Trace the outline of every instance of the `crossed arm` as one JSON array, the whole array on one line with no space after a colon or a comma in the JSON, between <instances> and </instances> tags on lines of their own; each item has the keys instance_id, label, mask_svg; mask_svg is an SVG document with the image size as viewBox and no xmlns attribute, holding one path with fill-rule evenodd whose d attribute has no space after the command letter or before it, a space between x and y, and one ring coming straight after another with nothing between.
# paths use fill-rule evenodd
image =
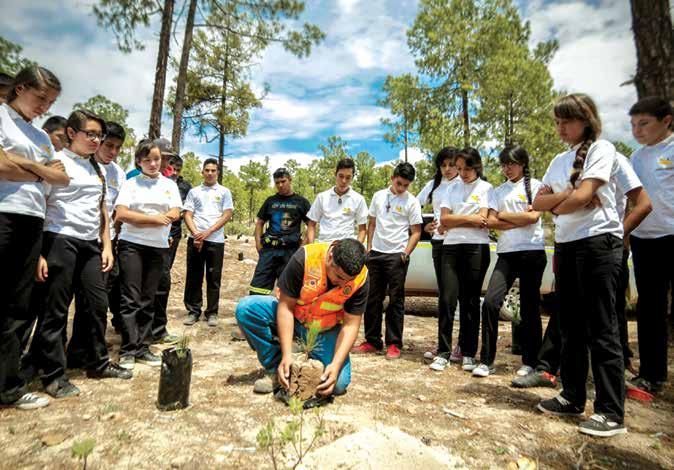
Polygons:
<instances>
[{"instance_id":1,"label":"crossed arm","mask_svg":"<svg viewBox=\"0 0 674 470\"><path fill-rule=\"evenodd\" d=\"M574 189L570 188L558 193L553 193L549 186L543 186L539 191L533 203L533 207L534 211L549 211L556 215L569 214L577 211L592 204L597 205L601 203L596 196L597 191L605 182L599 179L593 178L588 178L581 181L578 187Z\"/></svg>"},{"instance_id":2,"label":"crossed arm","mask_svg":"<svg viewBox=\"0 0 674 470\"><path fill-rule=\"evenodd\" d=\"M70 180L61 161L53 160L46 164L42 164L8 152L0 148L0 179L4 179L17 182L33 182L43 180L49 184L61 186L68 186Z\"/></svg>"}]
</instances>

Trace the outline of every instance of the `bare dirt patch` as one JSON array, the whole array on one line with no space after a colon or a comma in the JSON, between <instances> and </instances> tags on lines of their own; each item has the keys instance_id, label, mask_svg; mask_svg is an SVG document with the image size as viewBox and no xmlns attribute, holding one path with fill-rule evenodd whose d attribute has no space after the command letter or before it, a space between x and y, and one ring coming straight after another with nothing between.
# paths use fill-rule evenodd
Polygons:
<instances>
[{"instance_id":1,"label":"bare dirt patch","mask_svg":"<svg viewBox=\"0 0 674 470\"><path fill-rule=\"evenodd\" d=\"M454 366L438 374L423 364L422 354L435 346L437 320L431 316L435 308L435 299L408 299L402 358L392 362L379 355L352 355L352 383L347 394L323 409L327 432L307 459L307 468L335 468L340 461L344 468L382 468L387 462L377 452L377 443L386 442L390 454L402 453L401 461L416 468L443 468L434 464L414 465L414 453L432 449L431 454L462 463L468 468L503 468L524 454L544 468L667 468L674 468L674 389L670 383L652 405L629 400L626 405L628 434L607 441L583 436L576 431L576 420L552 418L539 414L534 408L539 399L553 396L558 392L550 389L514 390L508 385L519 365L519 357L510 354L510 326L501 322L496 375L478 380ZM82 389L82 396L52 402L48 408L32 412L0 409L0 468L33 468L72 469L82 465L70 454L73 443L92 437L96 443L87 468L105 469L212 468L271 468L269 457L256 449L256 434L270 418L282 423L289 414L287 407L269 396L252 394L253 382L263 374L246 341L233 341L231 334L237 328L233 315L237 300L246 293L256 257L252 242L228 241L222 283L219 327L209 328L204 321L190 327L182 327L185 311L182 302L185 268L184 241L174 267L169 313L170 331L189 335L194 362L189 408L180 411L162 412L156 409L159 369L138 364L131 381L90 380L79 370L70 371L72 381ZM358 435L359 449L341 446L339 438ZM119 339L110 328L108 339L113 345L113 358L118 354ZM636 324L630 323L632 346L636 349ZM368 467L362 464L364 455L373 455ZM238 252L244 252L244 261L237 260Z\"/></svg>"}]
</instances>

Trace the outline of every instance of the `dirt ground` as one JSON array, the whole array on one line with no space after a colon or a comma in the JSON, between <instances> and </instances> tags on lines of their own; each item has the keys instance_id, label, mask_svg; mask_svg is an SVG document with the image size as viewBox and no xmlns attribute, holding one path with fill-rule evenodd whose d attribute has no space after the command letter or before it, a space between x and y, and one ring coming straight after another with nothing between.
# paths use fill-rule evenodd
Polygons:
<instances>
[{"instance_id":1,"label":"dirt ground","mask_svg":"<svg viewBox=\"0 0 674 470\"><path fill-rule=\"evenodd\" d=\"M547 389L518 390L508 386L519 363L519 357L510 354L510 324L501 323L496 375L477 380L455 366L441 373L431 371L422 362L422 353L434 347L437 322L433 315L435 299L408 299L402 359L388 362L383 356L353 356L352 383L347 394L322 410L327 430L305 462L308 468L381 468L403 464L411 468L504 468L524 455L543 468L674 468L674 389L670 383L652 405L628 400L626 406L628 434L605 440L581 436L576 430L576 420L552 418L534 411L538 400L554 396L558 391ZM240 239L227 242L220 305L220 326L211 329L203 322L188 328L181 326L185 313L182 304L185 253L183 241L174 268L169 314L171 332L188 334L194 359L190 407L181 411L161 412L155 407L160 369L137 364L132 381L88 380L80 370L70 371L71 380L83 391L80 397L52 401L49 407L36 411L0 410L0 468L36 468L69 469L83 466L72 454L73 444L91 437L96 441L87 468L107 469L218 468L271 468L270 456L256 449L256 434L271 418L282 424L289 414L288 408L271 397L252 394L252 385L262 372L246 342L232 340L231 333L236 328L233 313L237 300L246 293L256 257L252 244ZM111 328L108 335L116 359L119 342ZM630 323L632 346L636 350L636 324ZM244 252L244 262L237 259L238 252ZM674 358L670 353L670 376Z\"/></svg>"}]
</instances>

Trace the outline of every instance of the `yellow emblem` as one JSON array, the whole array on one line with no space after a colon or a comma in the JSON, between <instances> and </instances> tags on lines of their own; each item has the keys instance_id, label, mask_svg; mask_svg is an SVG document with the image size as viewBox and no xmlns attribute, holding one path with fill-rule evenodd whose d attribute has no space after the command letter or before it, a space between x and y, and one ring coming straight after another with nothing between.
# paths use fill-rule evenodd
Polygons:
<instances>
[{"instance_id":1,"label":"yellow emblem","mask_svg":"<svg viewBox=\"0 0 674 470\"><path fill-rule=\"evenodd\" d=\"M347 215L351 214L352 211L350 207L343 207L342 212L343 214Z\"/></svg>"},{"instance_id":2,"label":"yellow emblem","mask_svg":"<svg viewBox=\"0 0 674 470\"><path fill-rule=\"evenodd\" d=\"M667 168L672 167L672 160L666 157L660 157L659 161L658 159L658 164L662 167Z\"/></svg>"},{"instance_id":3,"label":"yellow emblem","mask_svg":"<svg viewBox=\"0 0 674 470\"><path fill-rule=\"evenodd\" d=\"M215 202L219 204L220 203L222 199L221 196L216 196L215 198Z\"/></svg>"},{"instance_id":4,"label":"yellow emblem","mask_svg":"<svg viewBox=\"0 0 674 470\"><path fill-rule=\"evenodd\" d=\"M519 194L518 196L521 201L523 202L527 202L527 199L525 195L523 194Z\"/></svg>"},{"instance_id":5,"label":"yellow emblem","mask_svg":"<svg viewBox=\"0 0 674 470\"><path fill-rule=\"evenodd\" d=\"M398 205L395 207L395 211L400 214L402 213L402 206Z\"/></svg>"},{"instance_id":6,"label":"yellow emblem","mask_svg":"<svg viewBox=\"0 0 674 470\"><path fill-rule=\"evenodd\" d=\"M479 203L480 201L480 196L478 195L472 195L470 199L476 203Z\"/></svg>"}]
</instances>

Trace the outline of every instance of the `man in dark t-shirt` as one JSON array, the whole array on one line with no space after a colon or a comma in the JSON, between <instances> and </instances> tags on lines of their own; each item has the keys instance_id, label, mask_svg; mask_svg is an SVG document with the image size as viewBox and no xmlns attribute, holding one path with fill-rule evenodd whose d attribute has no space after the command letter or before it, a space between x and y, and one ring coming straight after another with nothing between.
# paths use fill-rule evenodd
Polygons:
<instances>
[{"instance_id":1,"label":"man in dark t-shirt","mask_svg":"<svg viewBox=\"0 0 674 470\"><path fill-rule=\"evenodd\" d=\"M250 295L267 295L271 293L276 282L291 256L301 244L301 224L308 222L307 214L310 208L310 202L305 198L292 192L292 178L288 170L284 168L279 168L273 174L274 182L278 193L267 198L258 212L255 230L255 239L259 257L255 272L250 284L249 291Z\"/></svg>"},{"instance_id":2,"label":"man in dark t-shirt","mask_svg":"<svg viewBox=\"0 0 674 470\"><path fill-rule=\"evenodd\" d=\"M292 353L292 337L306 338L307 325L320 324L321 328L315 347L310 353L310 357L320 361L325 367L317 393L326 396L344 394L350 382L351 368L348 354L357 337L362 316L366 308L369 285L369 278L365 262L365 247L357 240L346 239L329 243L311 244L297 250L280 276L278 297L253 295L242 298L236 308L236 318L241 329L268 374L255 383L254 391L258 393L270 393L281 387L288 389L290 369L293 362Z\"/></svg>"}]
</instances>

